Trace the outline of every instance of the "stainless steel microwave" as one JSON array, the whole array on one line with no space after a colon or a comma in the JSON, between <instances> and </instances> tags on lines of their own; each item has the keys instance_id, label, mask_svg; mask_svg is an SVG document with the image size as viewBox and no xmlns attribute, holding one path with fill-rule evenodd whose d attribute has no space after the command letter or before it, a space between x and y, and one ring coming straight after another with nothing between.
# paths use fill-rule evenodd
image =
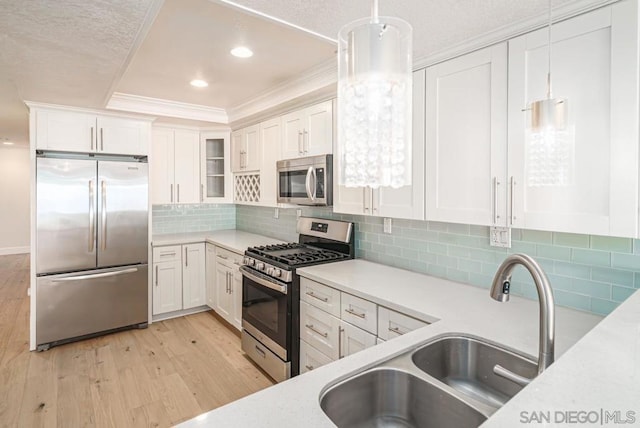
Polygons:
<instances>
[{"instance_id":1,"label":"stainless steel microwave","mask_svg":"<svg viewBox=\"0 0 640 428\"><path fill-rule=\"evenodd\" d=\"M303 205L332 206L333 184L332 180L333 160L332 154L277 161L277 202Z\"/></svg>"}]
</instances>

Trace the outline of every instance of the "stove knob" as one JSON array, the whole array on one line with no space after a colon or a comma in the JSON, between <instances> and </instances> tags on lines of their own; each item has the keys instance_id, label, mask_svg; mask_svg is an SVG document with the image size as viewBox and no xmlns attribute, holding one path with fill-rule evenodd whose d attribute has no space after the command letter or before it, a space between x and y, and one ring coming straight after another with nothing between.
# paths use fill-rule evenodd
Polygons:
<instances>
[{"instance_id":1,"label":"stove knob","mask_svg":"<svg viewBox=\"0 0 640 428\"><path fill-rule=\"evenodd\" d=\"M262 262L259 262L256 264L256 268L259 270L264 270L265 266L266 265Z\"/></svg>"},{"instance_id":2,"label":"stove knob","mask_svg":"<svg viewBox=\"0 0 640 428\"><path fill-rule=\"evenodd\" d=\"M268 267L266 271L267 275L272 276L274 273L274 268L272 267Z\"/></svg>"},{"instance_id":3,"label":"stove knob","mask_svg":"<svg viewBox=\"0 0 640 428\"><path fill-rule=\"evenodd\" d=\"M276 268L274 268L272 274L272 275L276 277L280 277L282 273L282 271L280 269Z\"/></svg>"},{"instance_id":4,"label":"stove knob","mask_svg":"<svg viewBox=\"0 0 640 428\"><path fill-rule=\"evenodd\" d=\"M249 264L249 260L251 260L247 257L244 257L243 259L243 263L244 265L248 265Z\"/></svg>"},{"instance_id":5,"label":"stove knob","mask_svg":"<svg viewBox=\"0 0 640 428\"><path fill-rule=\"evenodd\" d=\"M248 265L253 266L255 265L255 260L250 258L249 257L248 264Z\"/></svg>"}]
</instances>

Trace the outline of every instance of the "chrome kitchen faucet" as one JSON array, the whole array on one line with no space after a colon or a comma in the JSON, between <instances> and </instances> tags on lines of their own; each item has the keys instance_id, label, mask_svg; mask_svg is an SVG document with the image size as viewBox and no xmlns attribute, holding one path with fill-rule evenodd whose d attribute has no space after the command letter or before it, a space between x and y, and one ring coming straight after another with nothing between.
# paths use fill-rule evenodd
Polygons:
<instances>
[{"instance_id":1,"label":"chrome kitchen faucet","mask_svg":"<svg viewBox=\"0 0 640 428\"><path fill-rule=\"evenodd\" d=\"M505 302L509 301L511 275L513 270L517 265L522 265L528 270L532 277L537 290L540 308L539 314L540 320L538 366L538 375L554 362L555 323L555 307L552 289L546 275L537 262L529 256L524 254L514 254L507 257L499 267L494 277L490 293L491 297L500 302ZM496 365L493 370L495 374L506 378L520 385L525 386L532 380L514 373L500 365Z\"/></svg>"}]
</instances>

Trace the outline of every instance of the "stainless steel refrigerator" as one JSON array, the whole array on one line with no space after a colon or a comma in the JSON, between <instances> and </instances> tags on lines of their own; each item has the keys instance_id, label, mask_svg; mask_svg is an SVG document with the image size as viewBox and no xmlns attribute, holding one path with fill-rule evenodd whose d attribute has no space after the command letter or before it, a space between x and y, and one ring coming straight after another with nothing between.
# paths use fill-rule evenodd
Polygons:
<instances>
[{"instance_id":1,"label":"stainless steel refrigerator","mask_svg":"<svg viewBox=\"0 0 640 428\"><path fill-rule=\"evenodd\" d=\"M138 158L110 158L98 159L90 156L58 157L52 154L40 154L36 161L36 231L36 343L39 350L47 349L51 346L103 332L134 326L145 327L148 320L148 163Z\"/></svg>"}]
</instances>

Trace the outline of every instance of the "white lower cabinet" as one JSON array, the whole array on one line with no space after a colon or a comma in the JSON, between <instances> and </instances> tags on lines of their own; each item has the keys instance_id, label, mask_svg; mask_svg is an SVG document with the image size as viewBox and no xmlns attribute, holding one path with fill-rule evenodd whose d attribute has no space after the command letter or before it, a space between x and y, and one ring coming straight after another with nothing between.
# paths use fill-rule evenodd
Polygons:
<instances>
[{"instance_id":1,"label":"white lower cabinet","mask_svg":"<svg viewBox=\"0 0 640 428\"><path fill-rule=\"evenodd\" d=\"M300 288L300 374L304 373L336 360L353 354L424 326L428 323L378 305L374 302L343 292L316 281L301 276Z\"/></svg>"},{"instance_id":2,"label":"white lower cabinet","mask_svg":"<svg viewBox=\"0 0 640 428\"><path fill-rule=\"evenodd\" d=\"M209 279L214 283L207 286L213 295L211 299L213 309L225 320L239 330L241 329L242 304L242 275L239 269L242 263L242 255L217 246L213 246L213 251L208 260L208 265L207 269L213 272L212 277Z\"/></svg>"},{"instance_id":3,"label":"white lower cabinet","mask_svg":"<svg viewBox=\"0 0 640 428\"><path fill-rule=\"evenodd\" d=\"M215 245L207 243L206 246L206 303L208 307L214 310L216 309L216 272L214 268L215 266Z\"/></svg>"},{"instance_id":4,"label":"white lower cabinet","mask_svg":"<svg viewBox=\"0 0 640 428\"><path fill-rule=\"evenodd\" d=\"M157 315L206 305L205 268L205 243L197 243L198 244L179 245L155 247L153 251L153 305L152 314Z\"/></svg>"}]
</instances>

